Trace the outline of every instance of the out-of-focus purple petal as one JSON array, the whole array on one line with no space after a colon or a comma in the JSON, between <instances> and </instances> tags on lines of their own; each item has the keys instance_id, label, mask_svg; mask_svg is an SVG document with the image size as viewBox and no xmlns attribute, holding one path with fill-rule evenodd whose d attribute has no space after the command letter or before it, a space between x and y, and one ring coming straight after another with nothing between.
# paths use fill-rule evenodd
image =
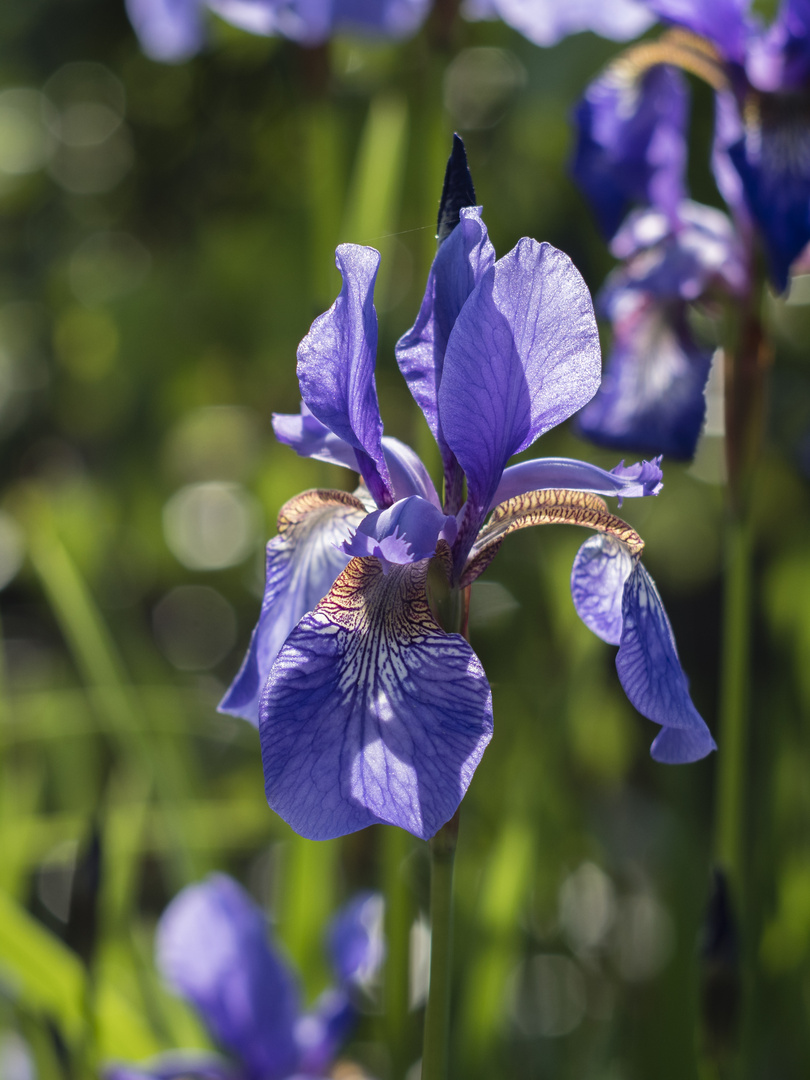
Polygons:
<instances>
[{"instance_id":1,"label":"out-of-focus purple petal","mask_svg":"<svg viewBox=\"0 0 810 1080\"><path fill-rule=\"evenodd\" d=\"M374 374L377 343L377 318L373 303L373 290L380 259L379 253L373 248L344 244L337 248L336 263L343 277L342 290L329 311L317 318L298 349L298 374L302 397L314 416L335 434L356 449L359 470L378 506L387 506L393 501L390 482L381 444L383 426L380 416Z\"/></svg>"},{"instance_id":2,"label":"out-of-focus purple petal","mask_svg":"<svg viewBox=\"0 0 810 1080\"><path fill-rule=\"evenodd\" d=\"M236 882L224 875L214 874L201 883L186 887L176 896L160 918L156 940L157 967L169 984L197 1008L216 1040L244 1062L247 1077L264 1080L283 1080L297 1069L298 1051L293 1032L299 1013L298 988L286 963L270 947L264 913Z\"/></svg>"},{"instance_id":3,"label":"out-of-focus purple petal","mask_svg":"<svg viewBox=\"0 0 810 1080\"><path fill-rule=\"evenodd\" d=\"M702 37L710 39L727 59L739 63L743 62L747 37L752 24L748 16L751 0L712 0L711 4L702 0L645 0L648 9L663 19L681 26Z\"/></svg>"},{"instance_id":4,"label":"out-of-focus purple petal","mask_svg":"<svg viewBox=\"0 0 810 1080\"><path fill-rule=\"evenodd\" d=\"M301 835L313 839L330 839L382 821L395 824L423 838L431 837L456 811L492 733L491 693L481 664L463 637L444 634L431 616L425 589L427 562L393 569L386 577L376 559L353 559L318 609L303 618L280 651L267 683L260 707L260 729L268 804Z\"/></svg>"},{"instance_id":5,"label":"out-of-focus purple petal","mask_svg":"<svg viewBox=\"0 0 810 1080\"><path fill-rule=\"evenodd\" d=\"M331 924L328 937L329 949L333 968L340 984L344 986L368 984L380 971L385 954L383 931L384 902L381 893L365 892L359 894L343 907Z\"/></svg>"},{"instance_id":6,"label":"out-of-focus purple petal","mask_svg":"<svg viewBox=\"0 0 810 1080\"><path fill-rule=\"evenodd\" d=\"M468 527L474 534L486 515L508 459L582 407L594 394L599 384L601 363L598 334L588 287L568 257L554 247L525 238L486 273L460 312L448 342L439 399L439 417L447 442L464 470L468 486Z\"/></svg>"},{"instance_id":7,"label":"out-of-focus purple petal","mask_svg":"<svg viewBox=\"0 0 810 1080\"><path fill-rule=\"evenodd\" d=\"M611 243L611 251L618 258L626 260L626 265L612 275L599 299L602 305L611 308L613 293L632 287L668 300L677 297L689 301L698 299L715 285L734 296L744 296L750 288L749 272L745 248L732 222L722 211L686 199L678 205L675 221L656 209L636 210L629 215Z\"/></svg>"},{"instance_id":8,"label":"out-of-focus purple petal","mask_svg":"<svg viewBox=\"0 0 810 1080\"><path fill-rule=\"evenodd\" d=\"M300 1018L296 1026L296 1040L299 1048L301 1073L297 1075L299 1080L305 1080L305 1076L322 1077L339 1049L351 1032L356 1020L356 1011L345 991L330 988L320 995L312 1010ZM297 1080L293 1076L288 1080Z\"/></svg>"},{"instance_id":9,"label":"out-of-focus purple petal","mask_svg":"<svg viewBox=\"0 0 810 1080\"><path fill-rule=\"evenodd\" d=\"M591 537L580 547L574 562L571 577L571 589L573 602L578 615L593 633L610 644L620 645L623 621L622 606L625 584L633 569L634 560L626 546L613 536L603 534Z\"/></svg>"},{"instance_id":10,"label":"out-of-focus purple petal","mask_svg":"<svg viewBox=\"0 0 810 1080\"><path fill-rule=\"evenodd\" d=\"M250 33L267 36L280 32L279 21L282 17L279 12L287 5L281 0L205 0L212 11L231 24Z\"/></svg>"},{"instance_id":11,"label":"out-of-focus purple petal","mask_svg":"<svg viewBox=\"0 0 810 1080\"><path fill-rule=\"evenodd\" d=\"M805 91L810 73L810 6L806 0L782 0L776 19L765 32L752 34L748 41L745 69L749 80L754 87L765 92Z\"/></svg>"},{"instance_id":12,"label":"out-of-focus purple petal","mask_svg":"<svg viewBox=\"0 0 810 1080\"><path fill-rule=\"evenodd\" d=\"M197 53L203 45L205 35L202 16L202 0L125 0L127 13L145 54L154 60L165 62L182 62Z\"/></svg>"},{"instance_id":13,"label":"out-of-focus purple petal","mask_svg":"<svg viewBox=\"0 0 810 1080\"><path fill-rule=\"evenodd\" d=\"M573 178L587 197L606 236L613 236L633 203L651 204L672 219L684 194L684 173L687 154L686 131L688 108L688 87L681 73L668 66L656 66L640 76L627 65L612 65L589 86L576 111L577 142L572 169Z\"/></svg>"},{"instance_id":14,"label":"out-of-focus purple petal","mask_svg":"<svg viewBox=\"0 0 810 1080\"><path fill-rule=\"evenodd\" d=\"M355 32L394 38L405 38L417 31L426 17L431 5L431 0L333 0L333 13L334 29L338 32Z\"/></svg>"},{"instance_id":15,"label":"out-of-focus purple petal","mask_svg":"<svg viewBox=\"0 0 810 1080\"><path fill-rule=\"evenodd\" d=\"M686 460L693 456L705 414L705 389L711 362L711 349L702 347L693 337L686 321L684 308L659 304L644 294L627 290L615 326L614 343L600 389L594 398L577 416L576 426L583 435L602 446L668 456Z\"/></svg>"},{"instance_id":16,"label":"out-of-focus purple petal","mask_svg":"<svg viewBox=\"0 0 810 1080\"><path fill-rule=\"evenodd\" d=\"M241 28L256 34L278 34L307 46L322 44L335 33L347 33L390 38L407 37L418 29L427 13L430 0L208 0L209 6L224 19Z\"/></svg>"},{"instance_id":17,"label":"out-of-focus purple petal","mask_svg":"<svg viewBox=\"0 0 810 1080\"><path fill-rule=\"evenodd\" d=\"M280 534L268 543L266 558L266 582L260 615L241 668L219 706L219 711L242 717L257 725L260 694L275 657L289 634L304 614L314 609L348 563L348 557L338 546L364 518L365 510L357 499L339 492L306 492L287 503L279 515Z\"/></svg>"},{"instance_id":18,"label":"out-of-focus purple petal","mask_svg":"<svg viewBox=\"0 0 810 1080\"><path fill-rule=\"evenodd\" d=\"M617 672L628 699L640 713L664 728L653 744L651 752L655 759L667 763L684 763L700 759L717 747L691 699L686 679L680 664L670 624L654 583L639 561L625 583L622 607L623 622L620 647L616 659Z\"/></svg>"},{"instance_id":19,"label":"out-of-focus purple petal","mask_svg":"<svg viewBox=\"0 0 810 1080\"><path fill-rule=\"evenodd\" d=\"M462 308L475 287L495 260L494 248L489 240L479 207L461 209L459 224L440 246L431 268L423 301L415 324L398 342L396 348L397 362L441 449L446 475L455 459L444 439L438 413L438 397L448 339Z\"/></svg>"},{"instance_id":20,"label":"out-of-focus purple petal","mask_svg":"<svg viewBox=\"0 0 810 1080\"><path fill-rule=\"evenodd\" d=\"M394 566L409 564L433 557L439 540L444 538L450 546L455 540L458 529L456 517L445 515L433 504L417 496L412 496L395 503L387 509L375 511L364 518L350 538L342 542L341 548L347 555L363 557L372 556L380 561L384 575Z\"/></svg>"},{"instance_id":21,"label":"out-of-focus purple petal","mask_svg":"<svg viewBox=\"0 0 810 1080\"><path fill-rule=\"evenodd\" d=\"M662 485L662 472L659 466L660 459L650 462L645 461L626 467L622 464L609 471L588 463L566 458L541 458L520 463L509 467L505 470L488 510L509 499L536 490L548 488L561 488L623 498L658 494Z\"/></svg>"},{"instance_id":22,"label":"out-of-focus purple petal","mask_svg":"<svg viewBox=\"0 0 810 1080\"><path fill-rule=\"evenodd\" d=\"M712 169L719 190L731 212L738 231L745 240L750 243L752 222L741 179L728 154L729 148L737 143L743 138L744 132L742 120L736 98L730 91L719 91L715 97L715 122L711 161Z\"/></svg>"},{"instance_id":23,"label":"out-of-focus purple petal","mask_svg":"<svg viewBox=\"0 0 810 1080\"><path fill-rule=\"evenodd\" d=\"M552 46L566 36L584 31L590 31L605 38L618 41L630 40L642 33L654 20L643 3L636 0L611 0L610 4L595 0L566 0L565 4L552 0L467 0L462 9L463 16L470 19L483 19L500 18L537 45Z\"/></svg>"},{"instance_id":24,"label":"out-of-focus purple petal","mask_svg":"<svg viewBox=\"0 0 810 1080\"><path fill-rule=\"evenodd\" d=\"M743 137L728 148L728 155L740 177L749 210L760 231L774 285L781 293L787 286L790 266L810 240L810 128L807 95L752 93L746 103Z\"/></svg>"},{"instance_id":25,"label":"out-of-focus purple petal","mask_svg":"<svg viewBox=\"0 0 810 1080\"><path fill-rule=\"evenodd\" d=\"M158 1057L139 1065L113 1065L105 1068L103 1072L104 1080L241 1080L240 1071L237 1067L207 1052L187 1051L179 1051L163 1054Z\"/></svg>"}]
</instances>

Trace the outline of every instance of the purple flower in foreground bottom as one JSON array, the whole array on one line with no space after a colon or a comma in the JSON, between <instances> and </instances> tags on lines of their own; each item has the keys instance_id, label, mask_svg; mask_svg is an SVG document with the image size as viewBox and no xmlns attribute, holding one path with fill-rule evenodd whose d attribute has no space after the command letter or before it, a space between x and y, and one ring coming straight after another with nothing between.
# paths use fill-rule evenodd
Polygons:
<instances>
[{"instance_id":1,"label":"purple flower in foreground bottom","mask_svg":"<svg viewBox=\"0 0 810 1080\"><path fill-rule=\"evenodd\" d=\"M350 1029L354 1016L349 991L374 975L382 960L382 898L369 893L358 896L337 916L329 937L337 987L323 993L309 1014L301 1011L297 981L289 965L269 941L265 915L243 888L226 875L218 874L182 890L159 919L156 942L157 966L168 985L195 1007L213 1039L230 1057L196 1051L172 1052L142 1066L116 1065L105 1071L106 1080L290 1080L323 1075Z\"/></svg>"},{"instance_id":2,"label":"purple flower in foreground bottom","mask_svg":"<svg viewBox=\"0 0 810 1080\"><path fill-rule=\"evenodd\" d=\"M632 528L610 513L601 496L630 497L657 494L662 482L658 461L608 471L570 459L538 459L507 467L508 460L588 403L600 384L600 351L591 298L582 277L564 253L526 238L497 262L478 207L462 207L455 214L434 261L419 316L397 346L397 362L440 447L444 473L443 502L418 457L402 443L383 436L374 378L377 326L372 296L380 255L370 248L341 244L336 253L344 287L331 309L315 321L298 351L298 374L304 406L300 416L275 417L276 436L301 454L353 467L364 480L356 496L337 491L306 492L281 510L278 536L268 544L265 599L244 665L219 708L259 723L268 803L301 835L324 840L384 821L429 838L454 814L492 735L492 698L482 665L463 636L442 630L431 611L425 586L431 561L444 570L451 589L465 589L486 568L509 532L539 523L580 524L608 537L622 555L575 563L573 587L578 610L592 630L620 645L617 665L624 690L638 709L665 729L652 747L660 761L688 761L706 755L715 744L692 705L662 603L639 559L644 544ZM455 151L444 192L463 190L451 174L461 166ZM445 197L439 220L448 225Z\"/></svg>"}]
</instances>

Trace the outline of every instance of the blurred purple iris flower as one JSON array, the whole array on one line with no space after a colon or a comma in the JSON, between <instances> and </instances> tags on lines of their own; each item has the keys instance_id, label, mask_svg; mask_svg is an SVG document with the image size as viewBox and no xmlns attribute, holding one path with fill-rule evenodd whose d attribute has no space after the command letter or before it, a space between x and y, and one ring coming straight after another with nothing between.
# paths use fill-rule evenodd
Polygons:
<instances>
[{"instance_id":1,"label":"blurred purple iris flower","mask_svg":"<svg viewBox=\"0 0 810 1080\"><path fill-rule=\"evenodd\" d=\"M128 14L145 53L153 59L166 62L178 62L188 59L200 50L205 40L204 16L207 9L237 27L258 35L280 35L307 46L321 44L334 34L343 32L390 38L402 38L416 32L430 8L430 0L125 0Z\"/></svg>"},{"instance_id":2,"label":"blurred purple iris flower","mask_svg":"<svg viewBox=\"0 0 810 1080\"><path fill-rule=\"evenodd\" d=\"M617 63L611 66L588 87L574 114L577 139L571 170L573 177L590 202L603 233L609 238L615 234L632 206L649 205L665 213L673 223L685 194L685 171L687 156L686 130L689 102L688 88L683 75L673 67L660 65L643 72L628 64Z\"/></svg>"},{"instance_id":3,"label":"blurred purple iris flower","mask_svg":"<svg viewBox=\"0 0 810 1080\"><path fill-rule=\"evenodd\" d=\"M671 213L684 170L684 84L666 60L703 76L717 91L717 120L712 164L719 187L743 233L752 221L761 235L773 284L781 291L786 287L791 266L810 240L810 8L804 0L783 0L774 22L767 28L750 12L750 0L647 0L648 11L703 40L666 41L663 48L631 50L590 86L576 113L579 132L573 175L593 203L602 228L612 236L630 204L644 202Z\"/></svg>"},{"instance_id":4,"label":"blurred purple iris flower","mask_svg":"<svg viewBox=\"0 0 810 1080\"><path fill-rule=\"evenodd\" d=\"M501 19L537 45L552 46L564 37L584 31L591 31L603 37L619 41L629 40L639 35L654 21L654 16L647 10L642 0L567 0L563 4L557 0L466 0L462 7L462 13L469 19Z\"/></svg>"},{"instance_id":5,"label":"blurred purple iris flower","mask_svg":"<svg viewBox=\"0 0 810 1080\"><path fill-rule=\"evenodd\" d=\"M360 894L338 914L329 934L329 950L338 985L324 992L309 1013L302 1010L297 979L286 961L270 940L264 912L232 878L216 873L204 881L182 889L163 914L157 927L156 960L160 973L171 988L195 1007L211 1036L229 1057L202 1051L184 1051L164 1055L142 1066L116 1065L106 1069L105 1080L295 1080L322 1076L349 1032L356 1014L352 1001L352 992L372 980L383 960L382 923L382 897L371 893Z\"/></svg>"},{"instance_id":6,"label":"blurred purple iris flower","mask_svg":"<svg viewBox=\"0 0 810 1080\"><path fill-rule=\"evenodd\" d=\"M638 710L663 727L652 746L653 757L666 762L695 761L715 746L690 699L662 602L639 560L643 543L634 530L609 512L602 495L620 498L656 494L662 485L658 461L606 470L571 459L537 459L506 467L509 459L587 404L600 384L600 351L591 298L579 272L563 252L526 238L497 262L478 207L462 206L449 226L443 198L438 248L417 322L397 343L397 362L439 445L444 471L444 502L414 450L383 434L374 378L377 331L373 292L380 256L371 248L341 244L336 254L344 285L332 308L316 320L297 352L302 414L274 417L275 435L299 453L358 471L364 483L355 496L339 491L306 492L281 509L278 536L267 545L267 581L262 610L243 666L219 708L259 723L268 802L298 833L324 840L379 822L393 823L427 839L456 811L492 733L492 695L480 662L462 635L443 632L430 609L426 587L430 562L445 573L450 589L465 589L485 569L508 533L534 524L574 522L603 534L578 556L571 583L575 604L586 625L619 648L617 665L623 688ZM466 162L458 139L444 191L462 187L452 179Z\"/></svg>"},{"instance_id":7,"label":"blurred purple iris flower","mask_svg":"<svg viewBox=\"0 0 810 1080\"><path fill-rule=\"evenodd\" d=\"M704 392L714 348L696 336L689 319L691 308L726 296L742 297L749 287L745 250L730 220L719 210L684 200L673 217L655 209L633 211L615 237L610 250L625 262L611 274L600 296L600 306L613 324L613 344L603 381L596 395L577 416L576 424L581 433L600 445L632 449L687 460L693 457L705 414Z\"/></svg>"}]
</instances>

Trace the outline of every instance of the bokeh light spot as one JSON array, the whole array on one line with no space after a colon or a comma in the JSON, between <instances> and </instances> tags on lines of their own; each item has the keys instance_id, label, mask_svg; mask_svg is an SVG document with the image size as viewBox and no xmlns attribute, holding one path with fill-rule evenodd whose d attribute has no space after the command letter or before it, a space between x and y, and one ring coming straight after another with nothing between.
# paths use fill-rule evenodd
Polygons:
<instances>
[{"instance_id":1,"label":"bokeh light spot","mask_svg":"<svg viewBox=\"0 0 810 1080\"><path fill-rule=\"evenodd\" d=\"M239 485L219 482L190 484L176 492L166 503L163 513L164 535L169 548L178 560L190 569L201 570L222 569L243 562L256 546L261 518L261 511L255 499Z\"/></svg>"},{"instance_id":2,"label":"bokeh light spot","mask_svg":"<svg viewBox=\"0 0 810 1080\"><path fill-rule=\"evenodd\" d=\"M207 586L189 585L175 587L157 604L153 612L153 631L159 648L173 666L183 671L204 671L214 666L230 652L236 642L237 622L235 613L229 602L217 591Z\"/></svg>"}]
</instances>

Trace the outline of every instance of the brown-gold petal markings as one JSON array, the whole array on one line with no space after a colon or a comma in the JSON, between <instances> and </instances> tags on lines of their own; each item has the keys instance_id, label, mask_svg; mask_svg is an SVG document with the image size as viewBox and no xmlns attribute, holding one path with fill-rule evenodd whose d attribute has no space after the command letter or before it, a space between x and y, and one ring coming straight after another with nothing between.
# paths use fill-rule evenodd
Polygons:
<instances>
[{"instance_id":1,"label":"brown-gold petal markings","mask_svg":"<svg viewBox=\"0 0 810 1080\"><path fill-rule=\"evenodd\" d=\"M542 489L514 497L498 505L473 546L460 583L462 587L468 585L480 575L495 555L503 539L512 532L531 526L547 524L566 524L577 525L614 536L626 546L635 558L640 557L645 544L636 531L620 518L612 514L604 500L597 495L565 489Z\"/></svg>"},{"instance_id":2,"label":"brown-gold petal markings","mask_svg":"<svg viewBox=\"0 0 810 1080\"><path fill-rule=\"evenodd\" d=\"M301 522L312 513L327 508L341 505L364 514L367 512L362 502L350 493L335 489L311 489L297 495L284 504L279 512L277 523L278 532L282 534Z\"/></svg>"}]
</instances>

